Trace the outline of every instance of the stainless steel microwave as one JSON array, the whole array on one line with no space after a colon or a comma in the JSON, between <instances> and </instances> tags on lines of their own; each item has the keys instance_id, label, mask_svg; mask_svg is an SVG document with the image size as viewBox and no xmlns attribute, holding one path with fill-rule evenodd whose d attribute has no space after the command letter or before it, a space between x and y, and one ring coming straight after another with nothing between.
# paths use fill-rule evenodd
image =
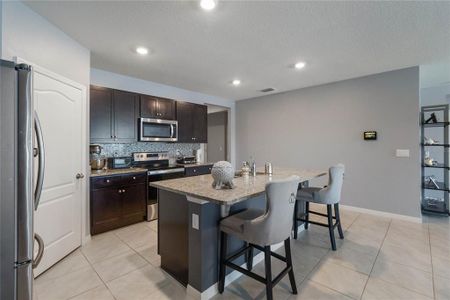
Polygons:
<instances>
[{"instance_id":1,"label":"stainless steel microwave","mask_svg":"<svg viewBox=\"0 0 450 300\"><path fill-rule=\"evenodd\" d=\"M140 118L139 122L140 126L139 141L150 142L176 142L178 139L178 122L171 120L156 119L146 118Z\"/></svg>"}]
</instances>

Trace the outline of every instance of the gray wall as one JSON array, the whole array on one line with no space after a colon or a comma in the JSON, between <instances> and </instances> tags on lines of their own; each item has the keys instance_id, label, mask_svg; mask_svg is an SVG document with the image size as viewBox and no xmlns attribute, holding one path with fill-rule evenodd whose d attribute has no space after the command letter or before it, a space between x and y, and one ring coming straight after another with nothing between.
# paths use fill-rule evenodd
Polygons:
<instances>
[{"instance_id":1,"label":"gray wall","mask_svg":"<svg viewBox=\"0 0 450 300\"><path fill-rule=\"evenodd\" d=\"M416 217L420 216L420 194L419 103L419 67L413 67L334 83L241 101L236 104L237 161L248 160L251 155L261 167L265 161L271 161L275 167L287 167L325 169L334 164L341 162L346 165L346 173L341 204ZM378 130L378 141L364 141L361 133L366 130ZM396 158L395 149L410 149L410 158Z\"/></svg>"},{"instance_id":2,"label":"gray wall","mask_svg":"<svg viewBox=\"0 0 450 300\"><path fill-rule=\"evenodd\" d=\"M220 112L212 113L208 114L208 132L207 155L207 161L211 162L215 162L223 160L227 160L227 129L228 111L222 111Z\"/></svg>"},{"instance_id":3,"label":"gray wall","mask_svg":"<svg viewBox=\"0 0 450 300\"><path fill-rule=\"evenodd\" d=\"M24 4L18 1L12 1L10 2L3 2L2 13L3 30L2 43L2 58L11 60L16 56L29 62L38 65L58 74L75 81L88 87L90 80L90 53L88 49L82 46L58 28L36 13Z\"/></svg>"}]
</instances>

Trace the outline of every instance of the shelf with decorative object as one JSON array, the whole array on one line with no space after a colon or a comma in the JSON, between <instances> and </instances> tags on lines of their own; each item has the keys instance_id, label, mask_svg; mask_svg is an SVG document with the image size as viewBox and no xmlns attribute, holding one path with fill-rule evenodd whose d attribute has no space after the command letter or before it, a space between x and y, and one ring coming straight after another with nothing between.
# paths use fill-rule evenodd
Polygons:
<instances>
[{"instance_id":1,"label":"shelf with decorative object","mask_svg":"<svg viewBox=\"0 0 450 300\"><path fill-rule=\"evenodd\" d=\"M449 195L450 191L449 176L450 167L449 164L449 150L450 146L449 137L449 105L446 104L442 105L424 106L421 110L420 120L421 128L421 160L422 190L421 205L422 213L427 214L449 215ZM444 139L438 141L432 138L430 138L438 135ZM431 155L439 156L437 160Z\"/></svg>"},{"instance_id":2,"label":"shelf with decorative object","mask_svg":"<svg viewBox=\"0 0 450 300\"><path fill-rule=\"evenodd\" d=\"M422 126L425 127L445 127L450 125L450 122L437 122L435 123L422 123Z\"/></svg>"},{"instance_id":3,"label":"shelf with decorative object","mask_svg":"<svg viewBox=\"0 0 450 300\"><path fill-rule=\"evenodd\" d=\"M422 143L421 145L427 147L448 147L446 148L450 147L450 144L442 144L438 143L434 144L426 144Z\"/></svg>"},{"instance_id":4,"label":"shelf with decorative object","mask_svg":"<svg viewBox=\"0 0 450 300\"><path fill-rule=\"evenodd\" d=\"M445 169L449 169L450 171L450 166L445 165L441 163L438 163L434 165L429 165L423 164L422 167L425 168L430 168Z\"/></svg>"}]
</instances>

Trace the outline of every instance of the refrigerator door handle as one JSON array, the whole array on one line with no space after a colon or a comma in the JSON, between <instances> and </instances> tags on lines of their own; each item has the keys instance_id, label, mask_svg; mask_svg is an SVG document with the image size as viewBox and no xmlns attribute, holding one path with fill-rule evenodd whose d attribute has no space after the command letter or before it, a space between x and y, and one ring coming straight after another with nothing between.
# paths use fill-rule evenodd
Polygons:
<instances>
[{"instance_id":1,"label":"refrigerator door handle","mask_svg":"<svg viewBox=\"0 0 450 300\"><path fill-rule=\"evenodd\" d=\"M40 235L39 236L36 232L34 235L34 239L37 241L38 247L38 252L36 256L33 260L32 264L32 268L35 269L39 264L43 256L44 250L44 244L43 240Z\"/></svg>"},{"instance_id":2,"label":"refrigerator door handle","mask_svg":"<svg viewBox=\"0 0 450 300\"><path fill-rule=\"evenodd\" d=\"M34 195L34 206L35 210L37 210L40 200L42 190L43 186L44 173L45 169L45 150L43 138L41 125L37 114L35 111L34 118L35 122L34 126L36 134L37 146L35 150L35 156L38 156L38 163L37 180Z\"/></svg>"}]
</instances>

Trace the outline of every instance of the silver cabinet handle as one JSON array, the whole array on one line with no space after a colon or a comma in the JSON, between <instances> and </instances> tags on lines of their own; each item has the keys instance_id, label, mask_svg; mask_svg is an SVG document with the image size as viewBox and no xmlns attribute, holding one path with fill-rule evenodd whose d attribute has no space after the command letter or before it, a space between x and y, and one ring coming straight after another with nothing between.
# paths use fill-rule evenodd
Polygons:
<instances>
[{"instance_id":1,"label":"silver cabinet handle","mask_svg":"<svg viewBox=\"0 0 450 300\"><path fill-rule=\"evenodd\" d=\"M82 173L77 173L76 175L76 179L82 179L86 176Z\"/></svg>"},{"instance_id":2,"label":"silver cabinet handle","mask_svg":"<svg viewBox=\"0 0 450 300\"><path fill-rule=\"evenodd\" d=\"M107 178L106 183L110 183L110 180L108 179Z\"/></svg>"},{"instance_id":3,"label":"silver cabinet handle","mask_svg":"<svg viewBox=\"0 0 450 300\"><path fill-rule=\"evenodd\" d=\"M34 238L37 242L38 246L38 252L36 256L33 260L32 264L32 268L35 269L39 264L43 256L44 250L44 243L42 238L36 233L34 234Z\"/></svg>"},{"instance_id":4,"label":"silver cabinet handle","mask_svg":"<svg viewBox=\"0 0 450 300\"><path fill-rule=\"evenodd\" d=\"M44 174L45 168L45 148L43 138L42 130L41 125L37 114L35 111L34 116L34 126L36 134L37 146L35 152L38 157L38 162L37 181L34 194L34 203L35 211L38 207L43 187Z\"/></svg>"},{"instance_id":5,"label":"silver cabinet handle","mask_svg":"<svg viewBox=\"0 0 450 300\"><path fill-rule=\"evenodd\" d=\"M123 188L122 193L125 193L127 191L124 189Z\"/></svg>"},{"instance_id":6,"label":"silver cabinet handle","mask_svg":"<svg viewBox=\"0 0 450 300\"><path fill-rule=\"evenodd\" d=\"M136 178L137 177L133 176L133 180L136 180Z\"/></svg>"}]
</instances>

